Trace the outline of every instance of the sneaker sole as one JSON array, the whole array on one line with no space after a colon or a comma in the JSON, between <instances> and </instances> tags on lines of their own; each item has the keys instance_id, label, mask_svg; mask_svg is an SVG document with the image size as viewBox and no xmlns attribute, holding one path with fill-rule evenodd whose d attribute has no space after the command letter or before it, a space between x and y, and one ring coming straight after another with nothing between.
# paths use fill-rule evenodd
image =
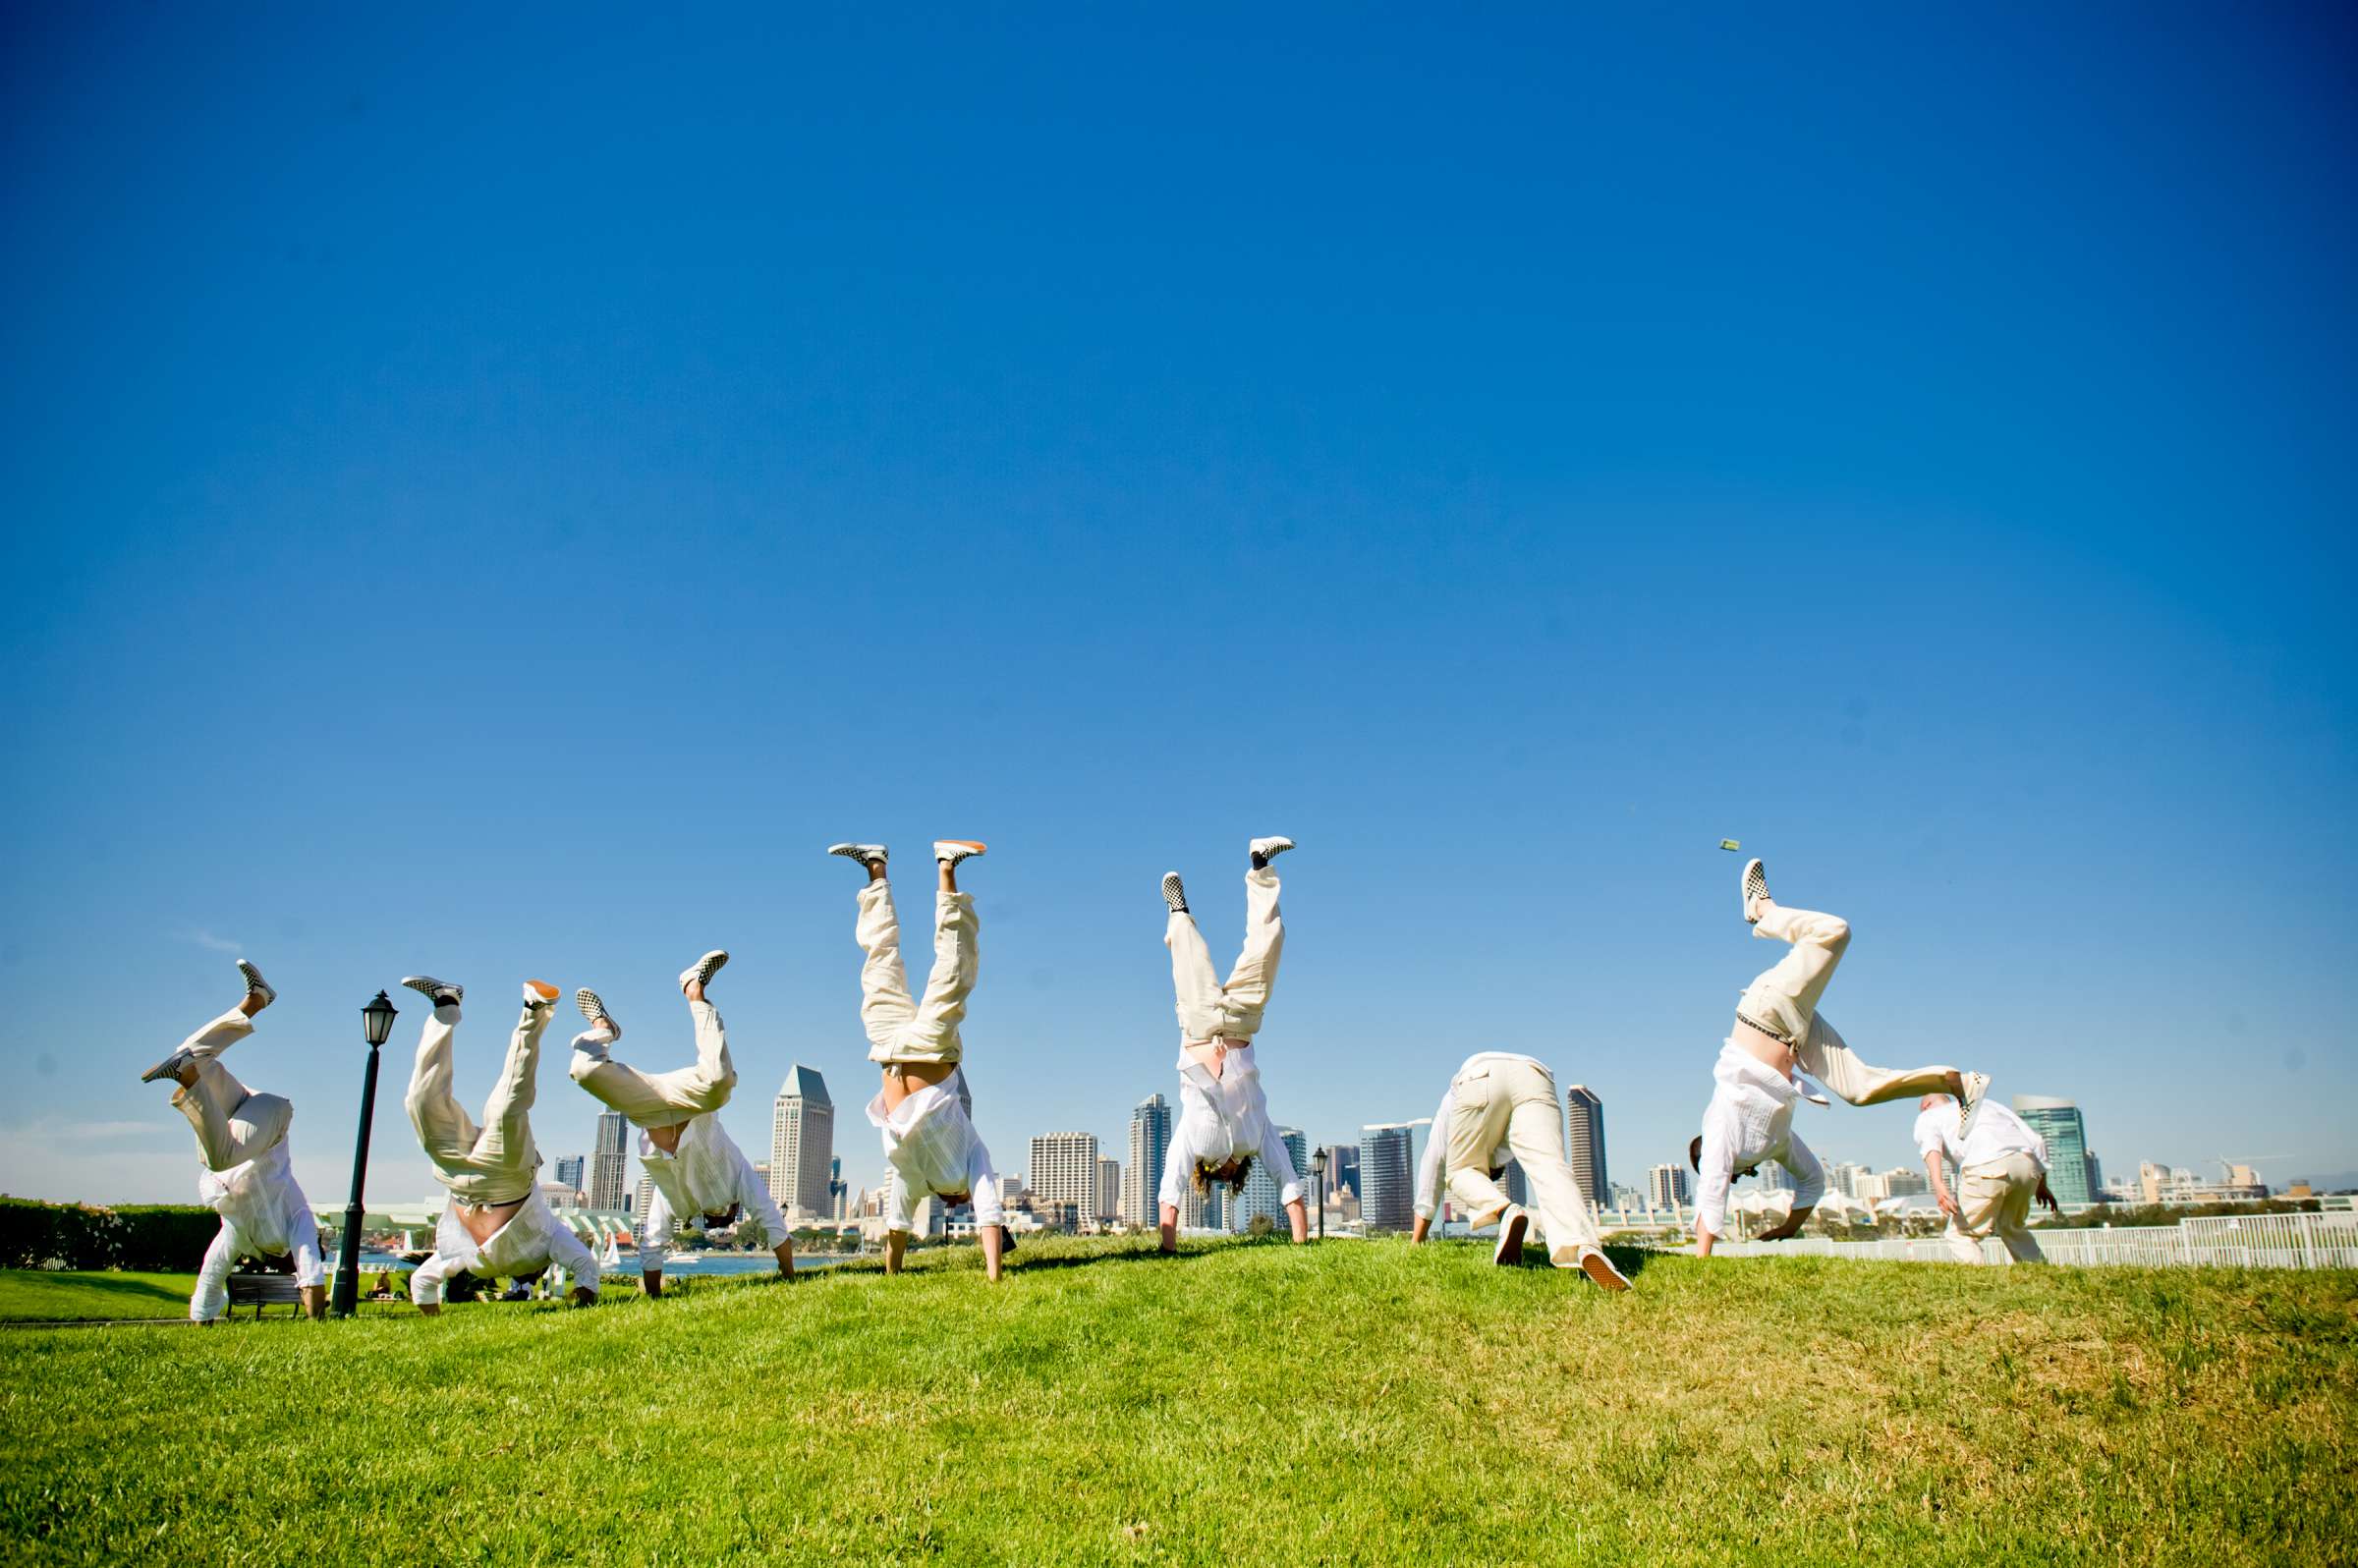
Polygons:
<instances>
[{"instance_id":1,"label":"sneaker sole","mask_svg":"<svg viewBox=\"0 0 2358 1568\"><path fill-rule=\"evenodd\" d=\"M1595 1253L1583 1258L1579 1265L1582 1271L1599 1286L1610 1292L1624 1292L1632 1289L1629 1280L1621 1274L1601 1253Z\"/></svg>"},{"instance_id":2,"label":"sneaker sole","mask_svg":"<svg viewBox=\"0 0 2358 1568\"><path fill-rule=\"evenodd\" d=\"M1529 1227L1529 1213L1525 1211L1515 1214L1507 1223L1494 1250L1493 1264L1502 1266L1519 1262L1522 1256L1524 1239Z\"/></svg>"},{"instance_id":3,"label":"sneaker sole","mask_svg":"<svg viewBox=\"0 0 2358 1568\"><path fill-rule=\"evenodd\" d=\"M533 994L533 999L541 1005L552 1004L560 998L561 992L557 987L546 982L534 980L524 981L524 988Z\"/></svg>"}]
</instances>

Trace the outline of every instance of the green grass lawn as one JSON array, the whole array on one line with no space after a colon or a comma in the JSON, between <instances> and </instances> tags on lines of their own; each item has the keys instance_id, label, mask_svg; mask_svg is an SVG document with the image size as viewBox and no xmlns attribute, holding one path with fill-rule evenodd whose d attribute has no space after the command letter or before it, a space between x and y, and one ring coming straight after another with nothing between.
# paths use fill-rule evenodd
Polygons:
<instances>
[{"instance_id":1,"label":"green grass lawn","mask_svg":"<svg viewBox=\"0 0 2358 1568\"><path fill-rule=\"evenodd\" d=\"M1949 1267L1813 1260L1654 1260L1618 1299L1550 1269L1491 1269L1487 1244L1214 1245L1166 1261L1134 1244L1028 1242L997 1289L960 1248L894 1281L857 1263L799 1283L700 1281L673 1301L621 1300L585 1312L477 1304L432 1322L394 1313L350 1322L0 1333L0 1555L45 1561L210 1563L447 1561L1111 1563L1941 1562L2336 1562L2358 1553L2358 1275Z\"/></svg>"},{"instance_id":2,"label":"green grass lawn","mask_svg":"<svg viewBox=\"0 0 2358 1568\"><path fill-rule=\"evenodd\" d=\"M72 1320L137 1318L186 1318L196 1273L99 1272L59 1272L0 1269L0 1320Z\"/></svg>"}]
</instances>

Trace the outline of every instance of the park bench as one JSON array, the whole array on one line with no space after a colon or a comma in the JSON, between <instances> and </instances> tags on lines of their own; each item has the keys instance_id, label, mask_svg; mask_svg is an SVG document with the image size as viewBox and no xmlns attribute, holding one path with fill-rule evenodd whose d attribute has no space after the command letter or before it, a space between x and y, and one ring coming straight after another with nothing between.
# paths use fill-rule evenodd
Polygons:
<instances>
[{"instance_id":1,"label":"park bench","mask_svg":"<svg viewBox=\"0 0 2358 1568\"><path fill-rule=\"evenodd\" d=\"M228 1277L228 1316L233 1319L239 1306L252 1305L258 1319L265 1305L287 1305L300 1311L300 1286L291 1274L232 1272Z\"/></svg>"}]
</instances>

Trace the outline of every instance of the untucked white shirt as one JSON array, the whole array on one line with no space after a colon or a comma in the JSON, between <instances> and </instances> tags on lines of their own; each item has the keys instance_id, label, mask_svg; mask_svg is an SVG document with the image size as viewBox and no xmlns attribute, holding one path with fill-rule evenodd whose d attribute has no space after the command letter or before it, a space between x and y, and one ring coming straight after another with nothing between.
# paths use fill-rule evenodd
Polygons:
<instances>
[{"instance_id":1,"label":"untucked white shirt","mask_svg":"<svg viewBox=\"0 0 2358 1568\"><path fill-rule=\"evenodd\" d=\"M1697 1207L1699 1226L1714 1238L1725 1234L1728 1195L1736 1170L1772 1160L1783 1165L1795 1178L1794 1211L1815 1205L1825 1192L1823 1170L1814 1153L1791 1131L1792 1108L1805 1094L1791 1080L1729 1040L1714 1065L1715 1091L1703 1118Z\"/></svg>"},{"instance_id":2,"label":"untucked white shirt","mask_svg":"<svg viewBox=\"0 0 2358 1568\"><path fill-rule=\"evenodd\" d=\"M446 1205L437 1224L435 1252L412 1273L411 1296L417 1306L440 1304L445 1280L461 1271L490 1277L527 1275L552 1265L564 1269L572 1276L574 1287L596 1293L601 1273L596 1257L556 1215L536 1187L513 1215L486 1241L478 1245L458 1216L456 1200Z\"/></svg>"},{"instance_id":3,"label":"untucked white shirt","mask_svg":"<svg viewBox=\"0 0 2358 1568\"><path fill-rule=\"evenodd\" d=\"M1960 1172L1996 1162L2016 1153L2029 1153L2044 1174L2048 1167L2047 1148L2042 1137L2009 1108L1994 1101L1984 1101L1971 1137L1960 1142L1957 1137L1962 1111L1952 1098L1920 1113L1914 1125L1914 1140L1921 1153L1929 1159L1937 1155L1953 1163Z\"/></svg>"},{"instance_id":4,"label":"untucked white shirt","mask_svg":"<svg viewBox=\"0 0 2358 1568\"><path fill-rule=\"evenodd\" d=\"M682 1226L702 1230L706 1215L723 1213L735 1206L741 1212L733 1230L736 1242L773 1250L790 1234L783 1213L765 1184L713 1113L692 1117L683 1127L676 1153L666 1153L643 1131L639 1141L639 1156L655 1189L639 1227L638 1242L644 1271L660 1271L663 1253Z\"/></svg>"},{"instance_id":5,"label":"untucked white shirt","mask_svg":"<svg viewBox=\"0 0 2358 1568\"><path fill-rule=\"evenodd\" d=\"M1301 1201L1304 1187L1285 1147L1269 1125L1252 1045L1232 1045L1226 1049L1221 1076L1216 1077L1183 1048L1176 1062L1180 1076L1181 1112L1169 1147L1156 1200L1160 1205L1182 1207L1198 1162L1218 1166L1245 1155L1261 1158L1278 1187L1281 1205Z\"/></svg>"},{"instance_id":6,"label":"untucked white shirt","mask_svg":"<svg viewBox=\"0 0 2358 1568\"><path fill-rule=\"evenodd\" d=\"M260 1260L284 1256L293 1258L298 1285L312 1287L325 1284L326 1270L319 1247L317 1219L291 1172L287 1143L283 1138L262 1154L220 1173L199 1167L199 1200L220 1214L222 1226L204 1256L189 1309L192 1320L206 1321L220 1316L227 1311L227 1278L240 1256Z\"/></svg>"},{"instance_id":7,"label":"untucked white shirt","mask_svg":"<svg viewBox=\"0 0 2358 1568\"><path fill-rule=\"evenodd\" d=\"M1005 1221L998 1184L986 1150L959 1097L963 1075L958 1072L943 1084L926 1086L887 1112L881 1092L867 1106L868 1119L879 1130L891 1172L888 1228L905 1234L913 1229L916 1206L927 1196L970 1197L977 1225L1000 1225Z\"/></svg>"}]
</instances>

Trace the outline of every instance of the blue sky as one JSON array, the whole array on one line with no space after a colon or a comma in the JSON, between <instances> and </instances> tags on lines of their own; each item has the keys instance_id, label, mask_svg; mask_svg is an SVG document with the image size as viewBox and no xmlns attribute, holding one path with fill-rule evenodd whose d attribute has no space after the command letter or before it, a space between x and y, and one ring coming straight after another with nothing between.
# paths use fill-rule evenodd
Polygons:
<instances>
[{"instance_id":1,"label":"blue sky","mask_svg":"<svg viewBox=\"0 0 2358 1568\"><path fill-rule=\"evenodd\" d=\"M0 400L8 590L0 688L16 720L0 773L11 1083L0 1189L54 1197L184 1199L195 1172L184 1123L135 1074L236 995L229 952L260 961L285 995L232 1065L297 1102L296 1164L315 1204L343 1203L366 996L421 969L475 989L459 1082L484 1092L524 976L600 987L654 1063L689 1048L672 976L707 944L738 955L717 986L744 1081L727 1122L754 1148L790 1062L826 1074L851 1179L876 1177L850 924L857 870L819 852L837 837L982 837L982 976L966 1035L982 1128L1009 1171L1033 1133L1080 1128L1119 1142L1131 1103L1175 1082L1158 874L1182 868L1216 951L1238 939L1245 837L1289 832L1286 967L1262 1040L1273 1115L1326 1141L1429 1110L1463 1054L1524 1048L1601 1092L1617 1179L1683 1149L1735 994L1771 954L1737 920L1727 836L1768 857L1781 897L1850 916L1858 935L1825 1009L1870 1060L1983 1065L2005 1092L2077 1096L2107 1168L2264 1154L2270 1179L2358 1168L2346 982L2353 897L2353 252L2346 21L2329 8L1811 8L1802 14L959 9L930 13L15 12L0 59ZM373 1195L432 1190L399 1107L421 1008L406 995L378 1107ZM1807 1111L1827 1158L1907 1159L1906 1109ZM549 1053L537 1125L548 1155L586 1149L595 1109Z\"/></svg>"}]
</instances>

